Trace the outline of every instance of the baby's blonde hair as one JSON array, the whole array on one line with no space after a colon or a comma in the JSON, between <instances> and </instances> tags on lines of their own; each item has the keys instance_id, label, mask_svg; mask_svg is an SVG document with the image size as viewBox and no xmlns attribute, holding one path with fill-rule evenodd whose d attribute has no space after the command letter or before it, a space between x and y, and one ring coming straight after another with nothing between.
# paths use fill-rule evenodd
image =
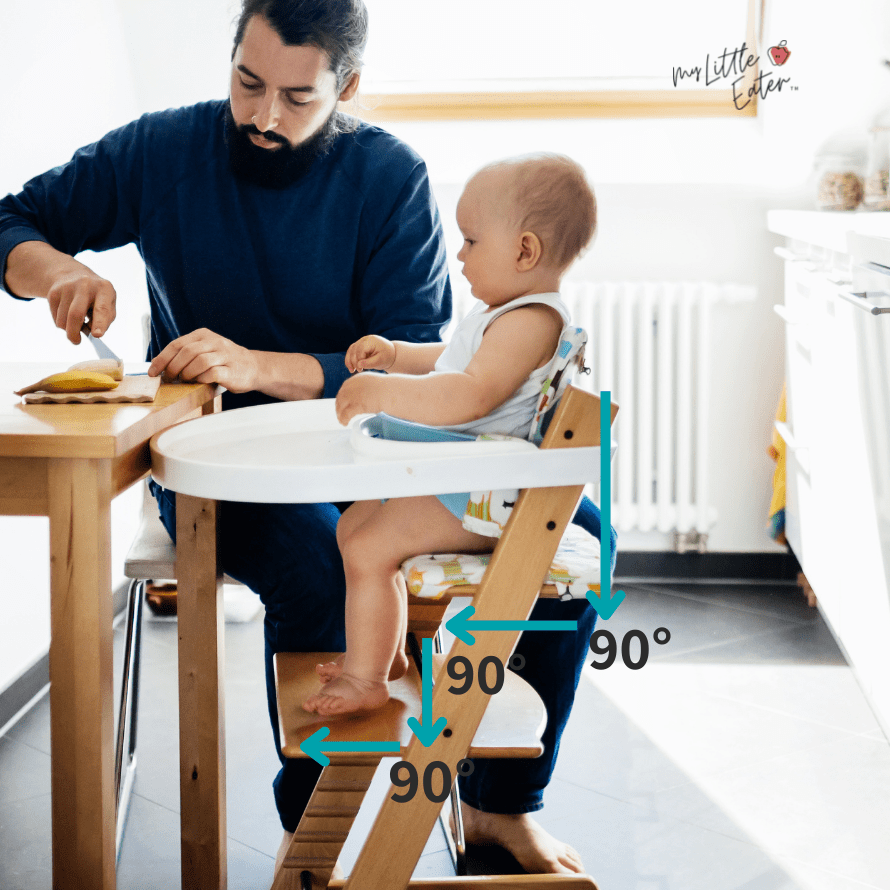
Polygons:
<instances>
[{"instance_id":1,"label":"baby's blonde hair","mask_svg":"<svg viewBox=\"0 0 890 890\"><path fill-rule=\"evenodd\" d=\"M566 156L550 153L536 153L506 159L487 165L478 172L501 170L513 172L512 193L509 197L513 208L511 221L519 226L519 231L532 231L541 241L544 261L562 271L581 255L594 238L597 226L597 208L595 195L583 168L576 162Z\"/></svg>"}]
</instances>

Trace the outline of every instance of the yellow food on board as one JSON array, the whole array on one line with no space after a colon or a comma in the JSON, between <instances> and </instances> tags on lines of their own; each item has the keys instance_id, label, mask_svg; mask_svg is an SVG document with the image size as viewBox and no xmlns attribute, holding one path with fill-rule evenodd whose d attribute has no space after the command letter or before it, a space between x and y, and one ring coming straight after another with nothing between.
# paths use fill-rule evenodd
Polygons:
<instances>
[{"instance_id":1,"label":"yellow food on board","mask_svg":"<svg viewBox=\"0 0 890 890\"><path fill-rule=\"evenodd\" d=\"M115 359L95 359L75 364L68 368L69 371L93 371L106 374L116 381L122 380L124 375L123 370L123 362Z\"/></svg>"},{"instance_id":2,"label":"yellow food on board","mask_svg":"<svg viewBox=\"0 0 890 890\"><path fill-rule=\"evenodd\" d=\"M119 382L107 374L95 371L69 370L64 372L53 374L32 385L19 390L15 394L20 396L30 393L39 392L60 393L104 391L115 389L119 386Z\"/></svg>"}]
</instances>

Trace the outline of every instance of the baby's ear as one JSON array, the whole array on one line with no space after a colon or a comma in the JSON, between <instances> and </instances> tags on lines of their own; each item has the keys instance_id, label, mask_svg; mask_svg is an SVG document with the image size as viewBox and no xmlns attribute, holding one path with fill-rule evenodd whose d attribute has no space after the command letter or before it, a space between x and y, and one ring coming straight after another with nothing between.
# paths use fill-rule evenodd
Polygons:
<instances>
[{"instance_id":1,"label":"baby's ear","mask_svg":"<svg viewBox=\"0 0 890 890\"><path fill-rule=\"evenodd\" d=\"M526 231L519 236L517 263L517 271L523 272L530 271L538 265L542 257L543 250L541 242L538 236L534 232Z\"/></svg>"}]
</instances>

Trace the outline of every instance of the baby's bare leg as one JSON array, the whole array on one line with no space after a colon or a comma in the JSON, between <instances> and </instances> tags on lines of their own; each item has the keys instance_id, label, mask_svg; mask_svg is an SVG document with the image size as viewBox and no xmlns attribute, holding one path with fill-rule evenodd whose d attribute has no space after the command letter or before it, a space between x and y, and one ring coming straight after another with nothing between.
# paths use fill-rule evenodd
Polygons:
<instances>
[{"instance_id":1,"label":"baby's bare leg","mask_svg":"<svg viewBox=\"0 0 890 890\"><path fill-rule=\"evenodd\" d=\"M380 500L358 501L349 506L341 516L336 529L336 535L339 548L342 554L346 542L357 528L373 517L382 505ZM316 664L316 671L323 684L335 679L342 673L345 653L332 661ZM399 673L400 663L398 656L394 662L395 676L391 670L389 679L397 679L403 675L407 669L407 660L403 658L404 665Z\"/></svg>"},{"instance_id":2,"label":"baby's bare leg","mask_svg":"<svg viewBox=\"0 0 890 890\"><path fill-rule=\"evenodd\" d=\"M496 540L466 531L458 520L434 497L391 499L359 523L350 523L341 545L346 577L346 625L347 651L341 676L327 683L304 703L304 709L326 715L372 709L382 706L388 698L388 675L397 653L402 650L407 619L406 592L399 565L408 557L422 553L462 552L487 552L492 550Z\"/></svg>"}]
</instances>

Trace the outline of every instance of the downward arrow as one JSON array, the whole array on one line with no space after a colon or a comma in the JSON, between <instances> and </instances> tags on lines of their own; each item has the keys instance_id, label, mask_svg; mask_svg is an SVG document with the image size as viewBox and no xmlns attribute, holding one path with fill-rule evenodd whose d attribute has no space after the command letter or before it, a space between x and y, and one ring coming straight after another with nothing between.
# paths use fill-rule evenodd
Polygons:
<instances>
[{"instance_id":1,"label":"downward arrow","mask_svg":"<svg viewBox=\"0 0 890 890\"><path fill-rule=\"evenodd\" d=\"M445 727L447 722L445 717L441 717L433 724L432 719L432 695L433 691L432 672L432 640L428 638L423 638L422 645L422 718L420 722L415 718L409 716L407 723L424 747L430 747Z\"/></svg>"},{"instance_id":2,"label":"downward arrow","mask_svg":"<svg viewBox=\"0 0 890 890\"><path fill-rule=\"evenodd\" d=\"M600 437L601 529L600 592L588 591L585 596L601 618L607 620L613 615L625 598L625 592L620 590L611 593L611 391L600 391Z\"/></svg>"}]
</instances>

